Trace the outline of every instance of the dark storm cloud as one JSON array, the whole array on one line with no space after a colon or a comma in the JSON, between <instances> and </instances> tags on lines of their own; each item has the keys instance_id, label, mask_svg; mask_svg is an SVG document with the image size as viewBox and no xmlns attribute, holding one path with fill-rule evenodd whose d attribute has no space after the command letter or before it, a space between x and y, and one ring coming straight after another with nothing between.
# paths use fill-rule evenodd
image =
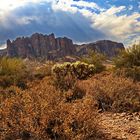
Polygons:
<instances>
[{"instance_id":1,"label":"dark storm cloud","mask_svg":"<svg viewBox=\"0 0 140 140\"><path fill-rule=\"evenodd\" d=\"M97 30L92 27L90 21L81 14L77 12L76 14L70 13L71 12L56 11L52 10L51 5L48 3L45 3L41 4L36 4L28 5L24 7L19 7L14 10L7 16L5 21L5 25L0 25L0 42L3 42L8 39L13 39L17 37L18 36L25 36L30 35L35 32L38 32L46 34L52 33L52 32L56 34L56 36L65 36L69 37L75 41L76 42L87 42L92 41L103 38L105 36L102 32Z\"/></svg>"}]
</instances>

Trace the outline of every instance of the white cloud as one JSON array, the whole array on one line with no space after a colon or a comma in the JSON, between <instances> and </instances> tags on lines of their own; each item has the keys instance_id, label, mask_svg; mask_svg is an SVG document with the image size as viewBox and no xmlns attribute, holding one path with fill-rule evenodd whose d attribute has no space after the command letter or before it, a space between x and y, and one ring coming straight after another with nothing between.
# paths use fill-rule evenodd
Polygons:
<instances>
[{"instance_id":1,"label":"white cloud","mask_svg":"<svg viewBox=\"0 0 140 140\"><path fill-rule=\"evenodd\" d=\"M75 13L79 10L78 7L87 8L91 8L97 10L102 10L96 3L92 2L87 2L82 0L78 1L70 0L57 0L59 1L55 0L52 0L52 6L53 10L57 11L55 10L67 11Z\"/></svg>"},{"instance_id":2,"label":"white cloud","mask_svg":"<svg viewBox=\"0 0 140 140\"><path fill-rule=\"evenodd\" d=\"M38 3L44 0L0 0L0 21L1 23L3 19L4 20L10 13L11 15L11 11L17 8L17 7L24 6L27 4L32 3Z\"/></svg>"},{"instance_id":3,"label":"white cloud","mask_svg":"<svg viewBox=\"0 0 140 140\"><path fill-rule=\"evenodd\" d=\"M140 18L140 14L138 13L134 13L131 15L123 15L117 16L116 13L110 14L112 13L108 14L108 10L107 12L103 12L97 15L93 16L92 21L93 19L93 26L99 29L100 30L104 31L105 33L121 41L125 40L128 37L132 34L138 32L136 33L140 32L140 21L139 23L138 18Z\"/></svg>"},{"instance_id":4,"label":"white cloud","mask_svg":"<svg viewBox=\"0 0 140 140\"><path fill-rule=\"evenodd\" d=\"M13 17L11 18L15 19L15 23L20 25L24 25L29 24L32 20L36 20L37 22L38 18L35 16L31 16L31 17L29 16L17 17L13 14L12 14L15 9L21 7L25 7L26 5L33 4L38 4L38 3L40 4L44 2L50 2L50 0L0 0L0 25L5 28L12 28L10 24L7 22L9 17Z\"/></svg>"},{"instance_id":5,"label":"white cloud","mask_svg":"<svg viewBox=\"0 0 140 140\"><path fill-rule=\"evenodd\" d=\"M38 17L34 16L29 16L31 17L27 16L23 16L25 17L17 18L15 19L17 24L20 25L25 25L29 24L33 21L38 21Z\"/></svg>"},{"instance_id":6,"label":"white cloud","mask_svg":"<svg viewBox=\"0 0 140 140\"><path fill-rule=\"evenodd\" d=\"M129 11L133 10L133 6L131 4L128 8L128 10L131 10Z\"/></svg>"},{"instance_id":7,"label":"white cloud","mask_svg":"<svg viewBox=\"0 0 140 140\"><path fill-rule=\"evenodd\" d=\"M1 46L0 44L0 50L2 50L6 48L8 46L6 44L2 44Z\"/></svg>"},{"instance_id":8,"label":"white cloud","mask_svg":"<svg viewBox=\"0 0 140 140\"><path fill-rule=\"evenodd\" d=\"M71 6L73 1L74 0L58 0L60 1L53 0L52 2L52 6L53 10L57 11L58 10L68 12L76 13L78 9L77 7L73 7Z\"/></svg>"},{"instance_id":9,"label":"white cloud","mask_svg":"<svg viewBox=\"0 0 140 140\"><path fill-rule=\"evenodd\" d=\"M131 14L131 15L122 14L122 16L120 13L125 10L126 10L126 7L122 6L118 7L113 7L109 9L103 11L98 14L94 13L91 12L91 11L83 9L84 10L80 10L82 14L88 18L90 18L92 23L92 27L95 28L96 28L104 33L111 39L115 39L116 41L120 41L128 43L128 42L130 43L131 42L126 40L128 40L128 38L132 41L130 38L132 35L136 35L135 36L139 35L140 31L140 21L138 20L140 17L140 13L136 13L136 12Z\"/></svg>"},{"instance_id":10,"label":"white cloud","mask_svg":"<svg viewBox=\"0 0 140 140\"><path fill-rule=\"evenodd\" d=\"M81 0L79 1L73 1L72 4L80 7L88 8L97 9L101 9L96 3L92 2L88 2Z\"/></svg>"},{"instance_id":11,"label":"white cloud","mask_svg":"<svg viewBox=\"0 0 140 140\"><path fill-rule=\"evenodd\" d=\"M5 10L3 11L14 9L18 7L23 6L29 3L37 3L51 1L49 0L0 0L0 10Z\"/></svg>"},{"instance_id":12,"label":"white cloud","mask_svg":"<svg viewBox=\"0 0 140 140\"><path fill-rule=\"evenodd\" d=\"M121 12L126 10L126 8L125 6L115 7L115 6L103 11L102 11L98 14L89 10L85 9L79 9L79 10L83 15L91 20L92 25L91 25L92 27L97 29L100 31L101 31L108 36L108 39L113 39L120 42L124 42L127 45L133 43L137 40L140 40L138 36L139 36L140 30L140 21L138 20L140 17L140 13L135 12L130 15L125 14L121 14Z\"/></svg>"}]
</instances>

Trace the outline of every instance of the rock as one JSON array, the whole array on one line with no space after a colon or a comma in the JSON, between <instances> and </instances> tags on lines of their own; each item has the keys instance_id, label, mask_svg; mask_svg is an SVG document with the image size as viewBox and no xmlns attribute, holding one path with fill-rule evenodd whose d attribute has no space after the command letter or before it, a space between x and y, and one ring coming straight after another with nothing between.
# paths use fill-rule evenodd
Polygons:
<instances>
[{"instance_id":1,"label":"rock","mask_svg":"<svg viewBox=\"0 0 140 140\"><path fill-rule=\"evenodd\" d=\"M121 112L120 117L125 117L126 115L126 113L122 113Z\"/></svg>"},{"instance_id":2,"label":"rock","mask_svg":"<svg viewBox=\"0 0 140 140\"><path fill-rule=\"evenodd\" d=\"M29 37L25 37L27 38L21 37L23 38L18 38L15 40L11 42L10 40L7 40L7 55L11 57L18 56L16 57L27 58L36 58L40 57L44 58L53 59L58 57L62 57L67 55L71 55L75 54L76 50L71 39L65 38L67 37L61 38L55 38L54 34L46 35L41 34L37 33L36 33Z\"/></svg>"},{"instance_id":3,"label":"rock","mask_svg":"<svg viewBox=\"0 0 140 140\"><path fill-rule=\"evenodd\" d=\"M99 41L98 41L94 43L92 43L80 45L77 46L77 51L79 52L77 52L79 56L87 54L88 51L91 50L98 51L96 52L102 53L110 57L113 57L117 55L119 50L121 49L122 50L124 49L124 45L121 43L114 42L109 40L101 40Z\"/></svg>"},{"instance_id":4,"label":"rock","mask_svg":"<svg viewBox=\"0 0 140 140\"><path fill-rule=\"evenodd\" d=\"M128 133L135 134L136 134L136 128L131 127L128 129Z\"/></svg>"},{"instance_id":5,"label":"rock","mask_svg":"<svg viewBox=\"0 0 140 140\"><path fill-rule=\"evenodd\" d=\"M37 33L35 33L29 37L20 37L13 41L7 40L7 55L10 57L32 58L46 58L49 60L54 60L68 56L80 56L84 55L88 53L88 49L92 49L105 54L110 57L111 57L115 56L118 52L116 51L119 49L124 49L124 47L122 43L113 42L108 40L96 41L98 42L88 44L80 45L74 45L72 40L66 37L58 37L57 39L53 33L49 35L45 35Z\"/></svg>"}]
</instances>

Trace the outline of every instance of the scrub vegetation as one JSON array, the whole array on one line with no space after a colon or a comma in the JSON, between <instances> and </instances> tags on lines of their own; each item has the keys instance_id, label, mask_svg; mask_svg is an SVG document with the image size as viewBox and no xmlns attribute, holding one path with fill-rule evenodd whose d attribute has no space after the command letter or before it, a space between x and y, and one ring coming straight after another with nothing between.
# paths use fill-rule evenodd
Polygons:
<instances>
[{"instance_id":1,"label":"scrub vegetation","mask_svg":"<svg viewBox=\"0 0 140 140\"><path fill-rule=\"evenodd\" d=\"M39 62L27 61L16 58L0 58L0 139L5 140L13 140L17 139L28 140L91 140L101 140L114 139L108 133L108 136L102 128L100 118L100 114L109 113L139 113L140 111L140 45L134 45L133 47L122 52L114 59L114 63L111 70L108 70L104 64L105 58L95 52L89 55L86 59L72 63L68 63L44 62L46 63Z\"/></svg>"}]
</instances>

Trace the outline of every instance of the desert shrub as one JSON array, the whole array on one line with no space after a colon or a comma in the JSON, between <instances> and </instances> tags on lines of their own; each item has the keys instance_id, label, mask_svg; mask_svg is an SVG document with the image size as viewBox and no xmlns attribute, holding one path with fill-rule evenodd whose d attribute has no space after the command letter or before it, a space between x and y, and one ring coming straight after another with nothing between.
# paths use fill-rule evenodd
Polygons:
<instances>
[{"instance_id":1,"label":"desert shrub","mask_svg":"<svg viewBox=\"0 0 140 140\"><path fill-rule=\"evenodd\" d=\"M90 97L86 97L82 99L82 102L78 101L74 103L65 103L62 96L60 92L53 87L49 81L52 79L44 78L40 83L33 86L30 90L22 91L9 98L7 98L0 103L0 139L27 139L25 140L32 139L43 140L50 139L54 140L65 139L71 139L75 140L80 139L96 139L103 137L104 134L98 133L98 128L96 116L96 112L92 106L93 99Z\"/></svg>"},{"instance_id":2,"label":"desert shrub","mask_svg":"<svg viewBox=\"0 0 140 140\"><path fill-rule=\"evenodd\" d=\"M114 63L117 70L117 74L122 74L123 72L123 75L127 77L131 77L132 79L140 81L140 44L136 45L134 45L130 48L127 49L123 51L114 59Z\"/></svg>"},{"instance_id":3,"label":"desert shrub","mask_svg":"<svg viewBox=\"0 0 140 140\"><path fill-rule=\"evenodd\" d=\"M5 75L4 76L0 76L0 87L7 88L13 85L14 85L24 90L29 87L27 87L27 81L23 78L25 77L19 77L21 78L17 77L19 78L15 80L15 76L13 75L8 75L10 76Z\"/></svg>"},{"instance_id":4,"label":"desert shrub","mask_svg":"<svg viewBox=\"0 0 140 140\"><path fill-rule=\"evenodd\" d=\"M20 93L20 89L18 87L12 86L5 89L1 88L0 89L0 103L1 103L8 98L10 98L14 96L15 96Z\"/></svg>"},{"instance_id":5,"label":"desert shrub","mask_svg":"<svg viewBox=\"0 0 140 140\"><path fill-rule=\"evenodd\" d=\"M0 80L1 78L0 83L1 83L0 85L4 87L7 87L13 84L17 84L19 80L20 80L24 77L26 72L25 71L25 66L22 60L21 59L13 58L8 58L4 57L0 59Z\"/></svg>"},{"instance_id":6,"label":"desert shrub","mask_svg":"<svg viewBox=\"0 0 140 140\"><path fill-rule=\"evenodd\" d=\"M104 67L103 63L106 59L106 56L100 53L96 52L92 50L89 50L89 52L87 56L81 59L81 61L82 61L89 64L93 64L94 65L96 69L96 73L97 73L101 72L105 70L105 65Z\"/></svg>"},{"instance_id":7,"label":"desert shrub","mask_svg":"<svg viewBox=\"0 0 140 140\"><path fill-rule=\"evenodd\" d=\"M44 64L43 64L35 69L33 72L33 76L34 78L41 79L45 77L46 76L51 76L52 72L52 68L54 64L53 62L48 62Z\"/></svg>"},{"instance_id":8,"label":"desert shrub","mask_svg":"<svg viewBox=\"0 0 140 140\"><path fill-rule=\"evenodd\" d=\"M82 99L85 97L86 93L86 91L84 87L83 88L83 84L82 87L79 81L79 83L77 82L74 87L67 92L65 94L66 98L65 96L66 100L66 102L72 102L77 100Z\"/></svg>"},{"instance_id":9,"label":"desert shrub","mask_svg":"<svg viewBox=\"0 0 140 140\"><path fill-rule=\"evenodd\" d=\"M11 86L13 83L13 76L9 76L3 75L5 76L0 76L0 87L6 88L7 87Z\"/></svg>"},{"instance_id":10,"label":"desert shrub","mask_svg":"<svg viewBox=\"0 0 140 140\"><path fill-rule=\"evenodd\" d=\"M1 57L0 64L0 75L15 75L23 72L23 70L25 67L22 60L21 59L13 58L9 58L3 57L2 59Z\"/></svg>"},{"instance_id":11,"label":"desert shrub","mask_svg":"<svg viewBox=\"0 0 140 140\"><path fill-rule=\"evenodd\" d=\"M120 53L114 60L115 66L118 68L123 68L121 67L129 68L133 68L135 66L140 66L140 44L136 45L134 45L130 48L125 49L125 50L120 52Z\"/></svg>"},{"instance_id":12,"label":"desert shrub","mask_svg":"<svg viewBox=\"0 0 140 140\"><path fill-rule=\"evenodd\" d=\"M89 91L88 91L90 95L93 95L93 97L98 105L98 109L100 109L103 111L123 112L131 112L140 111L140 87L139 83L132 83L134 82L130 79L129 79L122 77L115 76L112 74L104 74L106 75L100 74L102 75L98 75L89 80L85 82L85 86L87 83L89 87Z\"/></svg>"},{"instance_id":13,"label":"desert shrub","mask_svg":"<svg viewBox=\"0 0 140 140\"><path fill-rule=\"evenodd\" d=\"M115 69L114 74L118 75L116 76L121 76L128 77L132 79L134 80L132 81L140 81L140 67L135 66L132 68L127 68Z\"/></svg>"},{"instance_id":14,"label":"desert shrub","mask_svg":"<svg viewBox=\"0 0 140 140\"><path fill-rule=\"evenodd\" d=\"M79 62L71 63L67 63L54 65L53 69L52 70L54 75L55 85L61 89L64 90L62 89L66 90L70 89L74 86L77 79L81 80L86 79L89 77L90 77L95 73L95 69L94 65L85 63L78 61Z\"/></svg>"}]
</instances>

